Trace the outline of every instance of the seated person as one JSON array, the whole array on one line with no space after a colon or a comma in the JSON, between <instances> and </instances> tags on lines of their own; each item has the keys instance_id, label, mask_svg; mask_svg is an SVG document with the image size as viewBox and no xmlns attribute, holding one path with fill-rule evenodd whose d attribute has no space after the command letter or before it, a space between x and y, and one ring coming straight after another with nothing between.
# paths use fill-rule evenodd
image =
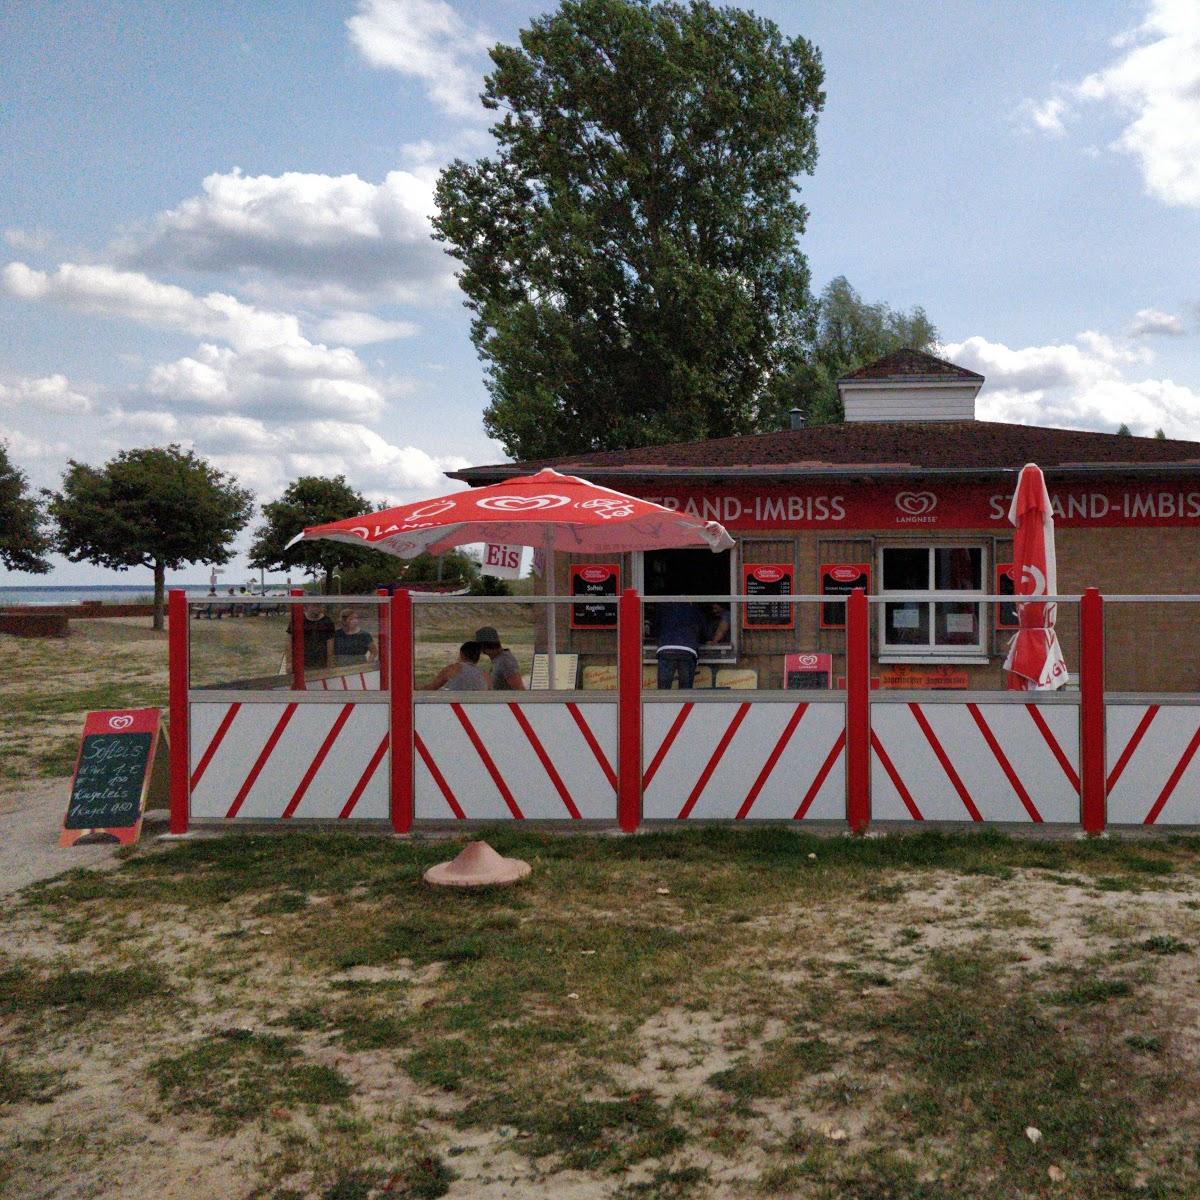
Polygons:
<instances>
[{"instance_id":1,"label":"seated person","mask_svg":"<svg viewBox=\"0 0 1200 1200\"><path fill-rule=\"evenodd\" d=\"M491 686L488 672L478 665L482 650L479 641L467 641L460 646L458 659L442 669L432 681L417 690L437 690L458 691L489 690Z\"/></svg>"},{"instance_id":2,"label":"seated person","mask_svg":"<svg viewBox=\"0 0 1200 1200\"><path fill-rule=\"evenodd\" d=\"M335 629L332 621L326 613L324 604L305 604L303 608L302 628L304 667L322 668L331 665L330 648ZM292 623L289 619L288 634L292 632ZM293 619L296 611L293 607Z\"/></svg>"},{"instance_id":3,"label":"seated person","mask_svg":"<svg viewBox=\"0 0 1200 1200\"><path fill-rule=\"evenodd\" d=\"M730 605L715 602L706 605L706 613L704 642L708 645L718 646L730 644L731 622Z\"/></svg>"},{"instance_id":4,"label":"seated person","mask_svg":"<svg viewBox=\"0 0 1200 1200\"><path fill-rule=\"evenodd\" d=\"M328 648L328 653L333 664L339 666L365 663L374 660L376 656L375 645L370 633L360 628L360 620L357 611L351 608L345 608L339 615L339 626L334 632Z\"/></svg>"}]
</instances>

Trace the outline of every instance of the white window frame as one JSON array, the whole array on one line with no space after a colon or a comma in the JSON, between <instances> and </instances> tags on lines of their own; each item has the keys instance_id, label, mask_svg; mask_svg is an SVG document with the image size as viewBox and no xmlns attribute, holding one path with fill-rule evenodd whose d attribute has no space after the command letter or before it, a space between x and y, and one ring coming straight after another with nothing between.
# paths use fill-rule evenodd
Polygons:
<instances>
[{"instance_id":1,"label":"white window frame","mask_svg":"<svg viewBox=\"0 0 1200 1200\"><path fill-rule=\"evenodd\" d=\"M738 604L730 600L730 643L728 649L714 653L714 648L702 646L697 665L727 665L738 660L740 649L740 625ZM633 551L632 556L633 586L643 598L644 606L648 608L645 586L644 551ZM730 577L728 597L737 596L741 553L741 542L739 538L729 552ZM654 644L643 641L643 661L649 663L656 661Z\"/></svg>"},{"instance_id":2,"label":"white window frame","mask_svg":"<svg viewBox=\"0 0 1200 1200\"><path fill-rule=\"evenodd\" d=\"M967 539L938 541L897 541L880 544L877 548L877 593L882 601L878 606L878 660L883 663L987 663L989 630L987 619L987 603L974 599L987 595L990 568L988 547L985 542ZM927 605L930 642L925 646L887 642L887 600L890 596ZM935 550L970 549L980 551L980 587L976 589L937 589L934 585ZM978 610L978 641L970 645L939 644L933 640L936 635L936 623L934 607L935 603L969 602L974 600ZM884 555L891 550L924 550L927 556L927 581L925 589L889 589L885 588Z\"/></svg>"}]
</instances>

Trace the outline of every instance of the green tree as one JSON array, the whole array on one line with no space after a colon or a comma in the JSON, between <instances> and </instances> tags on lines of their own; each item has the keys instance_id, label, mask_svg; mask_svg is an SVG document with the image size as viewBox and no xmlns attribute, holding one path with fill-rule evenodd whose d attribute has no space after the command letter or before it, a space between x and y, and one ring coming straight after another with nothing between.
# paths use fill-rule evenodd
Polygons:
<instances>
[{"instance_id":1,"label":"green tree","mask_svg":"<svg viewBox=\"0 0 1200 1200\"><path fill-rule=\"evenodd\" d=\"M491 399L484 424L512 456L523 458L741 433L755 429L773 376L802 353L810 302L808 266L798 244L808 213L797 197L797 177L816 165L816 119L824 103L820 54L804 37L785 38L774 24L739 8L642 0L562 0L556 12L536 19L520 35L520 46L495 46L482 103L505 114L491 130L498 144L495 156L449 164L438 181L435 234L464 265L458 277L474 316L471 336L484 364Z\"/></svg>"},{"instance_id":2,"label":"green tree","mask_svg":"<svg viewBox=\"0 0 1200 1200\"><path fill-rule=\"evenodd\" d=\"M813 338L804 361L781 373L772 392L773 412L764 413L763 429L786 427L788 410L799 406L809 423L829 423L844 419L836 379L878 358L901 348L929 351L935 350L940 335L920 305L906 312L883 303L867 304L846 279L840 276L828 283L816 305Z\"/></svg>"},{"instance_id":3,"label":"green tree","mask_svg":"<svg viewBox=\"0 0 1200 1200\"><path fill-rule=\"evenodd\" d=\"M1127 436L1132 436L1132 431L1128 424L1123 422L1116 431L1118 435Z\"/></svg>"},{"instance_id":4,"label":"green tree","mask_svg":"<svg viewBox=\"0 0 1200 1200\"><path fill-rule=\"evenodd\" d=\"M51 541L44 530L44 516L38 499L28 492L26 475L10 462L6 443L0 443L0 563L11 570L31 573L44 574L50 570L50 565L43 555L51 548Z\"/></svg>"},{"instance_id":5,"label":"green tree","mask_svg":"<svg viewBox=\"0 0 1200 1200\"><path fill-rule=\"evenodd\" d=\"M1161 426L1155 430L1154 437L1157 440L1166 440L1166 435L1163 428Z\"/></svg>"},{"instance_id":6,"label":"green tree","mask_svg":"<svg viewBox=\"0 0 1200 1200\"><path fill-rule=\"evenodd\" d=\"M123 451L99 469L70 460L61 491L50 495L49 511L57 524L57 547L72 561L85 561L115 569L145 566L154 569L154 629L162 629L165 573L193 563L226 563L232 556L231 541L250 519L253 495L199 456L173 445Z\"/></svg>"},{"instance_id":7,"label":"green tree","mask_svg":"<svg viewBox=\"0 0 1200 1200\"><path fill-rule=\"evenodd\" d=\"M332 589L333 571L344 573L351 569L382 570L387 579L391 578L379 552L325 539L298 543L289 549L287 544L307 527L338 521L370 512L372 508L361 494L349 485L344 475L332 477L308 476L298 478L289 484L280 498L262 506L263 524L256 529L249 556L251 566L268 570L300 569L314 578L323 575L323 590L327 595Z\"/></svg>"}]
</instances>

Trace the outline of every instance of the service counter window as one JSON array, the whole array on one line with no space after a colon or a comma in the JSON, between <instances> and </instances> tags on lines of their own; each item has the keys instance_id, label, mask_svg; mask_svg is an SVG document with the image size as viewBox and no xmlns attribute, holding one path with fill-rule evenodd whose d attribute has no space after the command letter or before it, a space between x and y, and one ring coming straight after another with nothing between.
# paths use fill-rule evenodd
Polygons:
<instances>
[{"instance_id":1,"label":"service counter window","mask_svg":"<svg viewBox=\"0 0 1200 1200\"><path fill-rule=\"evenodd\" d=\"M979 545L907 545L882 546L879 565L880 593L884 598L879 619L879 646L881 658L902 660L908 657L959 659L986 656L985 606L975 597L984 595L984 548ZM887 593L904 593L905 599L886 600Z\"/></svg>"},{"instance_id":2,"label":"service counter window","mask_svg":"<svg viewBox=\"0 0 1200 1200\"><path fill-rule=\"evenodd\" d=\"M644 650L651 659L658 642L659 615L665 606L653 603L654 596L706 596L729 597L736 594L735 565L733 551L712 552L706 549L675 549L643 552L634 556L635 584L647 599L645 606ZM699 662L729 662L736 658L737 617L731 600L700 603L704 643L701 647Z\"/></svg>"}]
</instances>

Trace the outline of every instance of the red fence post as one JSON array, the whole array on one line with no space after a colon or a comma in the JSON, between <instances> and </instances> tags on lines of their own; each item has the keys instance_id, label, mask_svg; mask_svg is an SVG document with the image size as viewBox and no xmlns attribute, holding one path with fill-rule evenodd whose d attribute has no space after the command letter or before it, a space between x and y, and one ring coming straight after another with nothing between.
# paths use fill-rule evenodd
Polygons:
<instances>
[{"instance_id":1,"label":"red fence post","mask_svg":"<svg viewBox=\"0 0 1200 1200\"><path fill-rule=\"evenodd\" d=\"M1104 624L1103 598L1097 589L1093 587L1085 589L1080 606L1080 756L1081 818L1084 831L1090 835L1102 834L1106 825L1106 758Z\"/></svg>"},{"instance_id":2,"label":"red fence post","mask_svg":"<svg viewBox=\"0 0 1200 1200\"><path fill-rule=\"evenodd\" d=\"M414 696L412 599L408 591L398 590L393 594L390 607L389 654L390 679L389 700L390 812L393 831L397 834L407 834L412 828L415 805L414 756Z\"/></svg>"},{"instance_id":3,"label":"red fence post","mask_svg":"<svg viewBox=\"0 0 1200 1200\"><path fill-rule=\"evenodd\" d=\"M379 666L380 680L379 684L380 690L387 690L389 685L389 646L390 642L388 630L389 618L389 606L386 602L379 605L377 618L378 634L377 660ZM386 598L388 593L386 588L378 588L375 594Z\"/></svg>"},{"instance_id":4,"label":"red fence post","mask_svg":"<svg viewBox=\"0 0 1200 1200\"><path fill-rule=\"evenodd\" d=\"M302 605L289 605L289 615L291 632L292 664L292 690L305 690L304 637L304 614ZM294 588L290 590L290 595L294 597L305 595L303 589Z\"/></svg>"},{"instance_id":5,"label":"red fence post","mask_svg":"<svg viewBox=\"0 0 1200 1200\"><path fill-rule=\"evenodd\" d=\"M190 766L188 688L189 684L189 612L186 594L183 590L171 590L168 601L169 733L170 794L170 814L169 831L173 836L187 833L190 813Z\"/></svg>"},{"instance_id":6,"label":"red fence post","mask_svg":"<svg viewBox=\"0 0 1200 1200\"><path fill-rule=\"evenodd\" d=\"M871 801L870 790L870 678L869 609L865 592L856 588L848 598L846 629L846 763L847 819L853 833L864 833L870 820Z\"/></svg>"},{"instance_id":7,"label":"red fence post","mask_svg":"<svg viewBox=\"0 0 1200 1200\"><path fill-rule=\"evenodd\" d=\"M618 678L618 816L620 828L626 833L635 832L640 823L642 804L642 686L642 601L636 590L627 587L622 594L619 603Z\"/></svg>"}]
</instances>

